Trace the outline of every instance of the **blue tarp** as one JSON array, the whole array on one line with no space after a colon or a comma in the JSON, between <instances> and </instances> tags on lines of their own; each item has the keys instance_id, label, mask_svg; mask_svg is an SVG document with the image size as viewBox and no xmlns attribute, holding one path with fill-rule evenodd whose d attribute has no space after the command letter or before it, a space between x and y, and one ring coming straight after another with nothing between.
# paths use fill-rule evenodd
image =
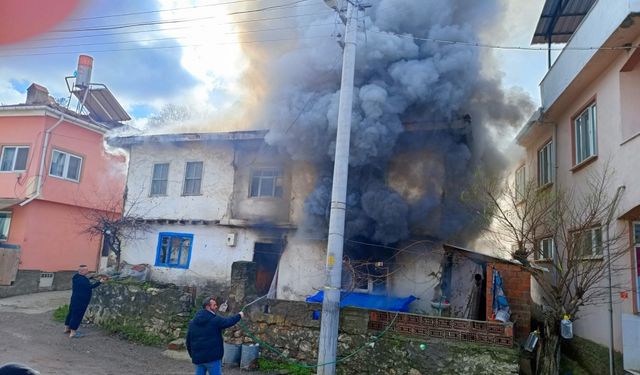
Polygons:
<instances>
[{"instance_id":1,"label":"blue tarp","mask_svg":"<svg viewBox=\"0 0 640 375\"><path fill-rule=\"evenodd\" d=\"M341 292L340 308L347 306L390 311L408 312L408 308L410 303L417 299L412 295L406 298L392 297L380 295L374 295L361 293ZM319 303L323 302L324 292L319 290L315 295L311 296L306 299L307 302L315 302Z\"/></svg>"}]
</instances>

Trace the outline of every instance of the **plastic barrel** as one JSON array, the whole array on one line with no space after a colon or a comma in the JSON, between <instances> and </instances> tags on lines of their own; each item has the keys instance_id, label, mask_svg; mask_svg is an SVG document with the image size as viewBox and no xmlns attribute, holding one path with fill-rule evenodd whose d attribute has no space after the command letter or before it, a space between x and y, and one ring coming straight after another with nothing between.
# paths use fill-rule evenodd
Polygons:
<instances>
[{"instance_id":1,"label":"plastic barrel","mask_svg":"<svg viewBox=\"0 0 640 375\"><path fill-rule=\"evenodd\" d=\"M224 343L224 352L222 360L223 364L230 367L236 367L240 365L241 353L241 345L235 344Z\"/></svg>"},{"instance_id":2,"label":"plastic barrel","mask_svg":"<svg viewBox=\"0 0 640 375\"><path fill-rule=\"evenodd\" d=\"M259 344L246 344L242 346L242 350L240 364L240 368L247 370L255 369L257 366L256 362L259 356L259 351L260 347Z\"/></svg>"}]
</instances>

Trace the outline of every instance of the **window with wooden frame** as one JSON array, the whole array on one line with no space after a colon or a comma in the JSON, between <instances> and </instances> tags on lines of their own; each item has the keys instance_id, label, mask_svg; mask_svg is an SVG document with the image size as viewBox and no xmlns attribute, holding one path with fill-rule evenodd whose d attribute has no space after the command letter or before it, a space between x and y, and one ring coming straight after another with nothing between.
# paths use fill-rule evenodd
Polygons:
<instances>
[{"instance_id":1,"label":"window with wooden frame","mask_svg":"<svg viewBox=\"0 0 640 375\"><path fill-rule=\"evenodd\" d=\"M203 162L199 161L195 162L186 162L185 176L183 190L183 195L201 195L201 187L203 167Z\"/></svg>"},{"instance_id":2,"label":"window with wooden frame","mask_svg":"<svg viewBox=\"0 0 640 375\"><path fill-rule=\"evenodd\" d=\"M194 235L189 233L182 233L162 232L159 233L155 266L187 269L189 267Z\"/></svg>"},{"instance_id":3,"label":"window with wooden frame","mask_svg":"<svg viewBox=\"0 0 640 375\"><path fill-rule=\"evenodd\" d=\"M257 168L252 171L249 193L249 197L269 197L280 198L283 194L283 174L282 169L270 167L271 168Z\"/></svg>"},{"instance_id":4,"label":"window with wooden frame","mask_svg":"<svg viewBox=\"0 0 640 375\"><path fill-rule=\"evenodd\" d=\"M168 174L169 170L169 163L157 163L153 165L153 173L152 178L150 196L161 196L167 194Z\"/></svg>"}]
</instances>

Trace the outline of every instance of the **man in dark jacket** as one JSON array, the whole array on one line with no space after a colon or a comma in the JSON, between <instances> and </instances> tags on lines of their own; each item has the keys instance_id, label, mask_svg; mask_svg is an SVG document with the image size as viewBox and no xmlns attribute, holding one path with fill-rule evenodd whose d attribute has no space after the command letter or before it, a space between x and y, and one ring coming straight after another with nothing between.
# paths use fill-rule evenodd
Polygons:
<instances>
[{"instance_id":1,"label":"man in dark jacket","mask_svg":"<svg viewBox=\"0 0 640 375\"><path fill-rule=\"evenodd\" d=\"M186 340L186 346L189 353L195 366L195 375L204 375L208 372L212 375L221 375L221 360L223 356L223 347L222 330L230 327L236 324L244 316L243 311L231 317L225 318L215 314L218 308L217 299L214 297L208 297L203 300L202 309L198 311L189 324Z\"/></svg>"},{"instance_id":2,"label":"man in dark jacket","mask_svg":"<svg viewBox=\"0 0 640 375\"><path fill-rule=\"evenodd\" d=\"M75 338L83 336L77 332L77 330L82 320L92 296L92 289L101 285L102 279L95 283L91 283L87 275L89 271L86 265L80 265L78 271L72 278L72 293L69 307L69 311L65 320L65 333L69 333L69 338Z\"/></svg>"}]
</instances>

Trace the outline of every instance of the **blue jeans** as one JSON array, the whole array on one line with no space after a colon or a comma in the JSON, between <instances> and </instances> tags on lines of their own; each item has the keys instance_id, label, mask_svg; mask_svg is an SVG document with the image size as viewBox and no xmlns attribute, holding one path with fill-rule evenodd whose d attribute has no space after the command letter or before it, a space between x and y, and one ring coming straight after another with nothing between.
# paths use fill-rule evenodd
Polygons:
<instances>
[{"instance_id":1,"label":"blue jeans","mask_svg":"<svg viewBox=\"0 0 640 375\"><path fill-rule=\"evenodd\" d=\"M218 361L213 361L208 363L200 364L195 365L195 375L206 375L208 371L209 375L222 375L221 366L221 360L216 360Z\"/></svg>"}]
</instances>

